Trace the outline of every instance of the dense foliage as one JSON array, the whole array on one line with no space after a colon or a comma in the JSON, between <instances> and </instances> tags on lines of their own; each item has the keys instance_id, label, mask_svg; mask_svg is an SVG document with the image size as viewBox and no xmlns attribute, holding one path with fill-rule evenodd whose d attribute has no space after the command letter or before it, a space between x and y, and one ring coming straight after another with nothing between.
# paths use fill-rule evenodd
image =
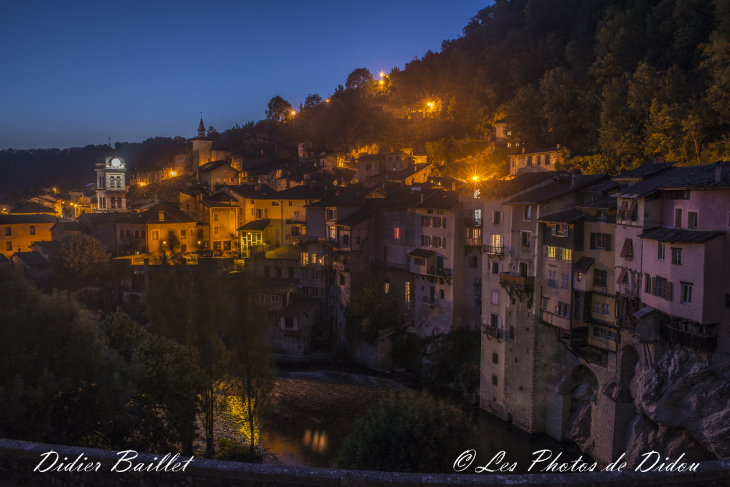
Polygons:
<instances>
[{"instance_id":1,"label":"dense foliage","mask_svg":"<svg viewBox=\"0 0 730 487\"><path fill-rule=\"evenodd\" d=\"M363 284L352 297L348 306L345 311L346 326L345 331L349 343L358 343L363 340L373 344L383 331L391 329L401 324L399 320L402 308L397 298L391 293L383 292L387 284L383 281L371 281Z\"/></svg>"},{"instance_id":2,"label":"dense foliage","mask_svg":"<svg viewBox=\"0 0 730 487\"><path fill-rule=\"evenodd\" d=\"M124 314L111 314L100 325L66 293L43 294L16 269L8 266L0 266L0 422L0 436L13 439L117 449L172 451L180 444L186 453L190 453L195 432L194 420L198 410L198 394L201 389L201 372L190 359L190 350L171 341L148 333Z\"/></svg>"},{"instance_id":3,"label":"dense foliage","mask_svg":"<svg viewBox=\"0 0 730 487\"><path fill-rule=\"evenodd\" d=\"M98 239L86 234L71 234L56 242L50 261L54 276L64 289L74 290L82 287L99 286L106 280L110 278L111 270L110 257L103 245Z\"/></svg>"},{"instance_id":4,"label":"dense foliage","mask_svg":"<svg viewBox=\"0 0 730 487\"><path fill-rule=\"evenodd\" d=\"M476 430L466 414L453 405L443 400L437 400L426 394L404 393L395 394L383 399L355 423L351 434L344 439L337 463L338 468L408 472L448 472L454 461L467 445L475 444Z\"/></svg>"}]
</instances>

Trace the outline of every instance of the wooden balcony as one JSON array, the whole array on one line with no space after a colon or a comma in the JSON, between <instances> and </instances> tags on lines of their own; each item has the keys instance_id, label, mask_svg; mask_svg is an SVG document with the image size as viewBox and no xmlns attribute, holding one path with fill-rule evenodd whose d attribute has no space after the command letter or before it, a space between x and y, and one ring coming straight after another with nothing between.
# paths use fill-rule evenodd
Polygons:
<instances>
[{"instance_id":1,"label":"wooden balcony","mask_svg":"<svg viewBox=\"0 0 730 487\"><path fill-rule=\"evenodd\" d=\"M465 218L465 226L470 227L482 227L483 225L483 219L467 218L469 217Z\"/></svg>"},{"instance_id":2,"label":"wooden balcony","mask_svg":"<svg viewBox=\"0 0 730 487\"><path fill-rule=\"evenodd\" d=\"M485 245L486 244L482 246L482 252L491 256L499 257L503 257L504 253L504 246Z\"/></svg>"},{"instance_id":3,"label":"wooden balcony","mask_svg":"<svg viewBox=\"0 0 730 487\"><path fill-rule=\"evenodd\" d=\"M640 291L639 286L636 286L624 284L619 284L619 291L623 296L635 298L638 297Z\"/></svg>"},{"instance_id":4,"label":"wooden balcony","mask_svg":"<svg viewBox=\"0 0 730 487\"><path fill-rule=\"evenodd\" d=\"M698 351L711 352L716 351L718 338L716 335L702 335L672 327L662 322L661 329L662 336L671 343L675 343Z\"/></svg>"},{"instance_id":5,"label":"wooden balcony","mask_svg":"<svg viewBox=\"0 0 730 487\"><path fill-rule=\"evenodd\" d=\"M512 287L516 287L526 291L532 291L534 288L534 276L521 276L510 273L499 273L499 281L500 285L508 285Z\"/></svg>"},{"instance_id":6,"label":"wooden balcony","mask_svg":"<svg viewBox=\"0 0 730 487\"><path fill-rule=\"evenodd\" d=\"M440 268L432 265L427 267L427 274L440 277L448 277L448 278L452 277L452 269Z\"/></svg>"},{"instance_id":7,"label":"wooden balcony","mask_svg":"<svg viewBox=\"0 0 730 487\"><path fill-rule=\"evenodd\" d=\"M481 247L482 245L482 238L466 238L465 240L465 244L466 246L470 246Z\"/></svg>"},{"instance_id":8,"label":"wooden balcony","mask_svg":"<svg viewBox=\"0 0 730 487\"><path fill-rule=\"evenodd\" d=\"M550 312L546 310L539 310L539 316L540 320L547 324L567 331L571 330L570 318L558 315Z\"/></svg>"},{"instance_id":9,"label":"wooden balcony","mask_svg":"<svg viewBox=\"0 0 730 487\"><path fill-rule=\"evenodd\" d=\"M489 340L489 337L493 337L499 340L499 339L503 339L503 330L502 328L498 328L490 325L483 325L483 332L488 338Z\"/></svg>"}]
</instances>

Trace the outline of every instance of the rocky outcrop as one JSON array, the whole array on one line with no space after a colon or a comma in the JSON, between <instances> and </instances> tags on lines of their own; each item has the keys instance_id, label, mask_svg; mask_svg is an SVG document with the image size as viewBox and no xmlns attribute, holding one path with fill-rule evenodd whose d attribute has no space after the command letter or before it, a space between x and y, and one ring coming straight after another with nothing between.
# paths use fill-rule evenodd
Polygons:
<instances>
[{"instance_id":1,"label":"rocky outcrop","mask_svg":"<svg viewBox=\"0 0 730 487\"><path fill-rule=\"evenodd\" d=\"M583 452L592 455L594 442L591 433L592 410L597 398L598 383L595 377L588 368L582 367L569 376L566 381L558 385L558 393L571 396L571 415L566 426L566 438L576 443Z\"/></svg>"},{"instance_id":2,"label":"rocky outcrop","mask_svg":"<svg viewBox=\"0 0 730 487\"><path fill-rule=\"evenodd\" d=\"M635 376L631 384L631 391L638 414L631 423L627 438L627 450L634 455L654 449L670 457L684 453L686 458L690 455L703 460L715 458L730 459L730 355L717 353L710 354L657 346L653 366L642 360L637 364Z\"/></svg>"}]
</instances>

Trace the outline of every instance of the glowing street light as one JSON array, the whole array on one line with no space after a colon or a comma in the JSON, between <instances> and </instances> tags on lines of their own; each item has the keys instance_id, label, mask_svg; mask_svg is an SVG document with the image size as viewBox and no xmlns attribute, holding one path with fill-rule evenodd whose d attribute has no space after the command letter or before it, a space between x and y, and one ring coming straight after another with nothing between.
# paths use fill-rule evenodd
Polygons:
<instances>
[{"instance_id":1,"label":"glowing street light","mask_svg":"<svg viewBox=\"0 0 730 487\"><path fill-rule=\"evenodd\" d=\"M385 76L385 73L381 71L380 71L379 75L381 78Z\"/></svg>"},{"instance_id":2,"label":"glowing street light","mask_svg":"<svg viewBox=\"0 0 730 487\"><path fill-rule=\"evenodd\" d=\"M330 101L330 99L328 98L324 101L327 103L331 102Z\"/></svg>"},{"instance_id":3,"label":"glowing street light","mask_svg":"<svg viewBox=\"0 0 730 487\"><path fill-rule=\"evenodd\" d=\"M380 85L383 85L384 81L381 79L379 82Z\"/></svg>"},{"instance_id":4,"label":"glowing street light","mask_svg":"<svg viewBox=\"0 0 730 487\"><path fill-rule=\"evenodd\" d=\"M291 113L292 116L294 116L298 113L297 112L293 110Z\"/></svg>"},{"instance_id":5,"label":"glowing street light","mask_svg":"<svg viewBox=\"0 0 730 487\"><path fill-rule=\"evenodd\" d=\"M171 173L170 173L172 177L176 176L176 171L171 171Z\"/></svg>"},{"instance_id":6,"label":"glowing street light","mask_svg":"<svg viewBox=\"0 0 730 487\"><path fill-rule=\"evenodd\" d=\"M477 182L479 179L480 178L476 175L475 175L472 177L473 181Z\"/></svg>"}]
</instances>

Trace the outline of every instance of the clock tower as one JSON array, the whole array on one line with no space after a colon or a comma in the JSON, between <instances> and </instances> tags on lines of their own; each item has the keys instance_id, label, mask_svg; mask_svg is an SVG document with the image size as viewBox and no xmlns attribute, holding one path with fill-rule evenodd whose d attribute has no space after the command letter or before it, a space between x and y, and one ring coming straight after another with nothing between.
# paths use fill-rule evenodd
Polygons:
<instances>
[{"instance_id":1,"label":"clock tower","mask_svg":"<svg viewBox=\"0 0 730 487\"><path fill-rule=\"evenodd\" d=\"M109 155L105 157L105 162L96 164L96 169L97 177L96 184L97 206L97 212L113 212L126 211L126 183L125 179L126 165L122 157L114 155Z\"/></svg>"}]
</instances>

